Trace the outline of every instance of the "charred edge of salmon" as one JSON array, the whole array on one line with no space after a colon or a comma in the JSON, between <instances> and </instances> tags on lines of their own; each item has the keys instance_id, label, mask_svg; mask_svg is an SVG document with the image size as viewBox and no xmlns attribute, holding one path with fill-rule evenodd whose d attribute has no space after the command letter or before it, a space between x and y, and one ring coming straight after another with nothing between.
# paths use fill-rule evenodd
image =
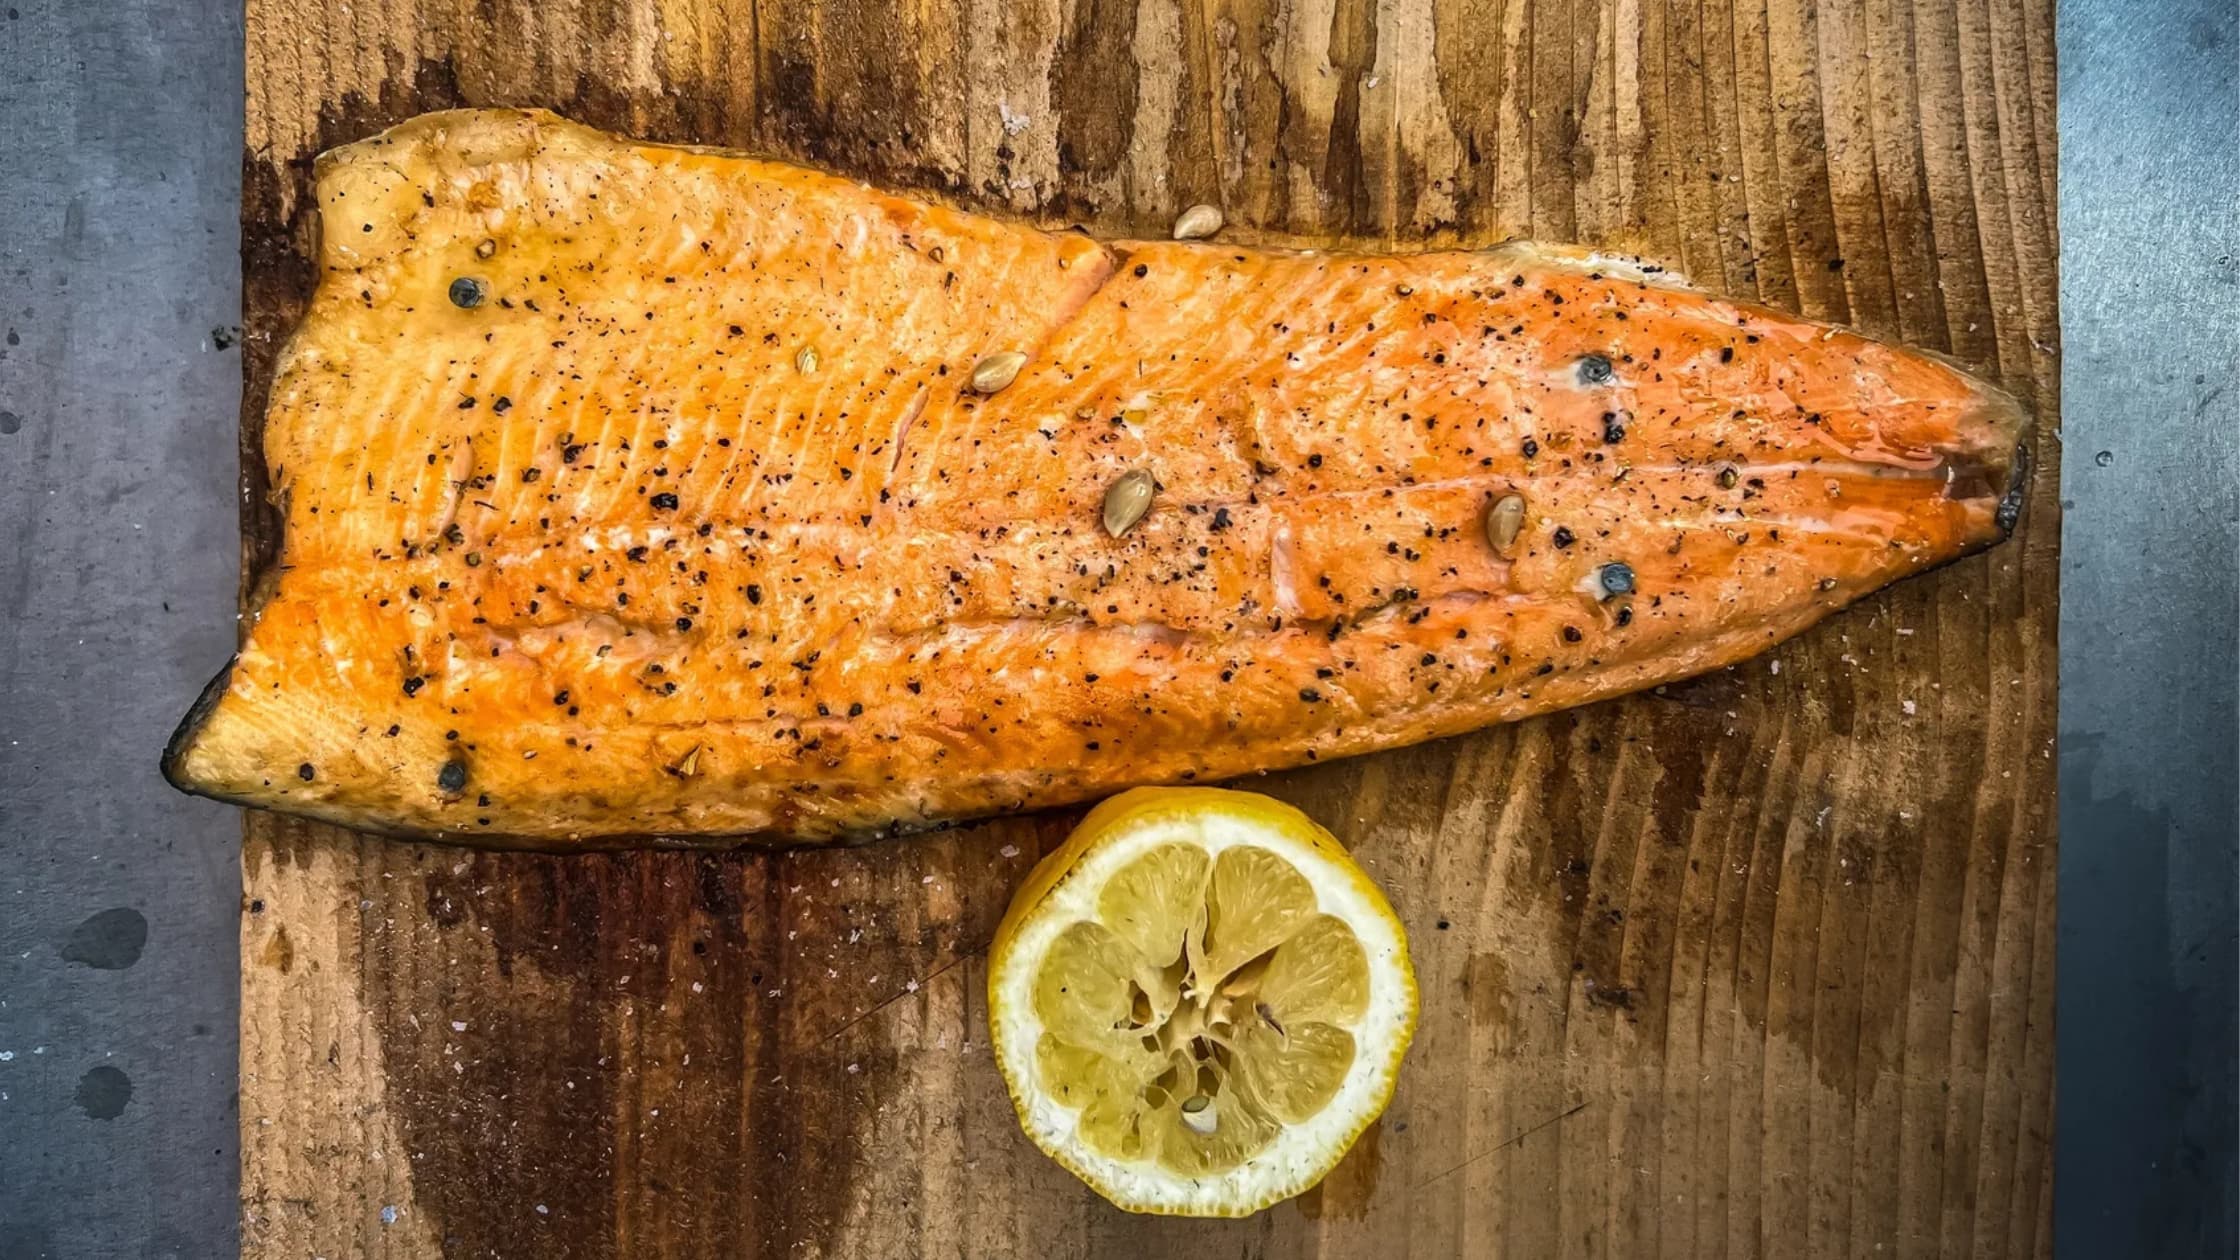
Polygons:
<instances>
[{"instance_id":1,"label":"charred edge of salmon","mask_svg":"<svg viewBox=\"0 0 2240 1260\"><path fill-rule=\"evenodd\" d=\"M1998 542L2012 536L2027 501L2028 481L2034 465L2028 442L2034 428L2034 415L2017 397L1988 381L1975 367L1943 351L1893 343L1906 351L1944 365L1970 383L1977 390L1979 408L1991 416L1989 424L1996 437L1991 454L1979 463L1954 465L1954 497L1972 497L1963 491L1973 488L1983 497L1998 494L1992 518L1999 531ZM1960 554L1970 554L1978 547L1969 547ZM1975 474L1971 488L1969 474Z\"/></svg>"},{"instance_id":2,"label":"charred edge of salmon","mask_svg":"<svg viewBox=\"0 0 2240 1260\"><path fill-rule=\"evenodd\" d=\"M2001 532L2002 539L2011 536L2018 523L2027 498L2027 484L2032 465L2031 456L2027 444L2018 440L2015 445L2008 485L1995 510L1994 519Z\"/></svg>"},{"instance_id":3,"label":"charred edge of salmon","mask_svg":"<svg viewBox=\"0 0 2240 1260\"><path fill-rule=\"evenodd\" d=\"M240 807L324 823L378 838L475 850L513 850L564 854L606 852L648 848L707 851L742 849L842 848L929 835L996 818L1026 816L1087 805L1089 798L1032 806L1014 805L955 815L887 823L879 826L805 832L780 826L760 830L726 833L595 832L573 837L477 830L463 831L409 826L315 802L293 801L282 804L211 789L185 776L180 764L231 677L232 663L209 684L167 744L163 759L163 775L173 787L189 795Z\"/></svg>"},{"instance_id":4,"label":"charred edge of salmon","mask_svg":"<svg viewBox=\"0 0 2240 1260\"><path fill-rule=\"evenodd\" d=\"M167 740L161 755L160 770L166 781L180 792L235 804L254 807L256 803L234 795L214 791L188 774L185 764L187 755L228 692L237 658L234 657L206 684Z\"/></svg>"},{"instance_id":5,"label":"charred edge of salmon","mask_svg":"<svg viewBox=\"0 0 2240 1260\"><path fill-rule=\"evenodd\" d=\"M1980 540L1960 553L1964 555L2012 537L2027 499L2027 483L2032 464L2027 444L2017 440L2004 458L1958 459L1945 465L1948 482L1947 497L1955 499L1983 499L1992 501L1992 520L1998 537Z\"/></svg>"},{"instance_id":6,"label":"charred edge of salmon","mask_svg":"<svg viewBox=\"0 0 2240 1260\"><path fill-rule=\"evenodd\" d=\"M1977 497L1995 498L1992 517L1998 536L1981 544L1987 546L2009 538L2017 526L2026 503L2033 462L2028 443L2034 418L2017 398L1989 384L1965 368L1954 365L1979 391L1979 408L1990 414L1995 456L1986 460L1981 472L1983 482Z\"/></svg>"},{"instance_id":7,"label":"charred edge of salmon","mask_svg":"<svg viewBox=\"0 0 2240 1260\"><path fill-rule=\"evenodd\" d=\"M238 652L230 656L219 672L205 685L164 744L158 767L167 784L184 793L247 808L268 808L263 802L238 794L220 791L193 777L186 766L187 757L225 701L238 660ZM253 627L265 606L276 596L279 576L285 566L277 558L284 553L284 542L273 550L275 559L254 580L244 601L244 624ZM276 502L277 520L286 521L285 503Z\"/></svg>"}]
</instances>

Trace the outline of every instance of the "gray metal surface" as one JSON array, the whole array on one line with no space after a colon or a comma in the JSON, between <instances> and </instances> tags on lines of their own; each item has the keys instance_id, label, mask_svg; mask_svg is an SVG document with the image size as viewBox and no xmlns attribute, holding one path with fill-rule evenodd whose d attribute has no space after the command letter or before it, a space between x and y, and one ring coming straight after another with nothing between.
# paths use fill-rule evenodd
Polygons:
<instances>
[{"instance_id":1,"label":"gray metal surface","mask_svg":"<svg viewBox=\"0 0 2240 1260\"><path fill-rule=\"evenodd\" d=\"M2235 1200L2236 908L2235 772L2240 763L2235 617L2240 530L2240 145L2240 11L2234 0L2068 0L2059 7L2064 488L2061 644L2061 760L2055 1236L2059 1255L2086 1258L2231 1257L2240 1243Z\"/></svg>"},{"instance_id":2,"label":"gray metal surface","mask_svg":"<svg viewBox=\"0 0 2240 1260\"><path fill-rule=\"evenodd\" d=\"M166 731L230 645L238 531L229 488L235 481L239 358L212 331L237 324L242 33L238 5L197 0L0 0L0 430L0 1257L222 1257L235 1251L238 814L170 791L152 770Z\"/></svg>"}]
</instances>

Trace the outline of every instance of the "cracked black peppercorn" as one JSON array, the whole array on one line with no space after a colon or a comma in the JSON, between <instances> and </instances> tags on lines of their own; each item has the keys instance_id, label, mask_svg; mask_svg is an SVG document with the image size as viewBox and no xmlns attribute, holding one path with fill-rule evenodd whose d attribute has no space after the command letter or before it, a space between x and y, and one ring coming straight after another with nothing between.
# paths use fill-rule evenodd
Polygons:
<instances>
[{"instance_id":1,"label":"cracked black peppercorn","mask_svg":"<svg viewBox=\"0 0 2240 1260\"><path fill-rule=\"evenodd\" d=\"M448 294L450 302L462 309L473 309L483 304L487 296L487 287L481 279L463 276L454 279L449 286Z\"/></svg>"},{"instance_id":2,"label":"cracked black peppercorn","mask_svg":"<svg viewBox=\"0 0 2240 1260\"><path fill-rule=\"evenodd\" d=\"M452 758L443 764L437 777L437 785L440 790L447 793L458 793L463 791L467 780L467 767L464 759Z\"/></svg>"}]
</instances>

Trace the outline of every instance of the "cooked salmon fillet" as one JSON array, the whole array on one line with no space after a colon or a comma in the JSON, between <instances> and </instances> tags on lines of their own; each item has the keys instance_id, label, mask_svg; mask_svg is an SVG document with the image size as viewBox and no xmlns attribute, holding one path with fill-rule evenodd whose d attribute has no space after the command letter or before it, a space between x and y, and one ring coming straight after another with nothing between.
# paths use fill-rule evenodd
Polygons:
<instances>
[{"instance_id":1,"label":"cooked salmon fillet","mask_svg":"<svg viewBox=\"0 0 2240 1260\"><path fill-rule=\"evenodd\" d=\"M1688 677L1756 653L1882 585L2002 538L2018 509L2020 407L1942 360L1773 310L1710 296L1641 263L1540 244L1395 256L1090 239L888 194L826 173L719 151L631 143L534 111L431 114L323 156L317 171L320 281L274 379L263 444L285 536L239 652L175 735L164 770L184 790L392 833L535 845L843 837L1081 800L1137 784L1220 778L1408 744Z\"/></svg>"}]
</instances>

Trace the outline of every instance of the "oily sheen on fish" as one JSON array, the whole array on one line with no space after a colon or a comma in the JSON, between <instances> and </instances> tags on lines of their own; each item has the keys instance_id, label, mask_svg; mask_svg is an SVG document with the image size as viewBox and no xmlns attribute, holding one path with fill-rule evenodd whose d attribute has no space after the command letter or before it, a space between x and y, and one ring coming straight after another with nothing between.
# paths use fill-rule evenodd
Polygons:
<instances>
[{"instance_id":1,"label":"oily sheen on fish","mask_svg":"<svg viewBox=\"0 0 2240 1260\"><path fill-rule=\"evenodd\" d=\"M1082 800L1141 783L1200 781L1403 745L1686 677L1755 654L1868 591L2001 538L2014 520L2022 412L2009 398L1937 358L1694 289L1648 266L1564 246L1379 256L1056 234L737 154L627 142L532 110L428 114L319 162L320 281L277 369L263 441L285 537L239 653L180 727L164 770L184 790L367 828L474 842L550 845L822 839Z\"/></svg>"}]
</instances>

